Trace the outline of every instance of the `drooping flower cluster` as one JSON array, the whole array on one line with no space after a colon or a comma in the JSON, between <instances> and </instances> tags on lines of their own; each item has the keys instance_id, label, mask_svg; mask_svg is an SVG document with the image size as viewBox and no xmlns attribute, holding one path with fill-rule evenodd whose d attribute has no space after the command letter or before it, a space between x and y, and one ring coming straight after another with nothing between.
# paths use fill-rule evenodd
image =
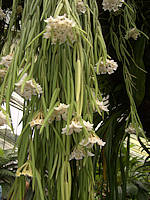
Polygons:
<instances>
[{"instance_id":1,"label":"drooping flower cluster","mask_svg":"<svg viewBox=\"0 0 150 200\"><path fill-rule=\"evenodd\" d=\"M0 111L0 126L2 126L6 124L7 124L7 122L6 115L2 113L4 112Z\"/></svg>"},{"instance_id":2,"label":"drooping flower cluster","mask_svg":"<svg viewBox=\"0 0 150 200\"><path fill-rule=\"evenodd\" d=\"M51 38L52 44L56 44L58 42L60 44L61 44L67 41L68 38L72 43L76 40L75 39L73 29L74 26L75 28L75 22L72 20L66 17L65 13L63 16L58 16L55 18L54 18L51 16L44 21L47 23L46 28L46 32L44 34L44 38L48 39Z\"/></svg>"},{"instance_id":3,"label":"drooping flower cluster","mask_svg":"<svg viewBox=\"0 0 150 200\"><path fill-rule=\"evenodd\" d=\"M18 177L22 175L32 177L33 175L31 165L29 161L27 161L27 162L23 164L20 168L18 168L16 172L16 176Z\"/></svg>"},{"instance_id":4,"label":"drooping flower cluster","mask_svg":"<svg viewBox=\"0 0 150 200\"><path fill-rule=\"evenodd\" d=\"M38 130L39 129L40 129L42 125L44 120L44 116L42 112L39 112L30 123L30 127L32 128L36 126Z\"/></svg>"},{"instance_id":5,"label":"drooping flower cluster","mask_svg":"<svg viewBox=\"0 0 150 200\"><path fill-rule=\"evenodd\" d=\"M92 144L92 145L97 143L98 145L102 147L102 145L103 147L106 143L101 140L96 134L92 133L92 135L91 133L89 137L82 140L79 144L83 146L87 146Z\"/></svg>"},{"instance_id":6,"label":"drooping flower cluster","mask_svg":"<svg viewBox=\"0 0 150 200\"><path fill-rule=\"evenodd\" d=\"M65 103L60 103L59 106L55 107L54 108L54 113L53 111L51 118L50 116L49 123L50 123L56 119L56 121L60 121L61 119L61 118L66 121L67 121L68 111L69 105L63 104Z\"/></svg>"},{"instance_id":7,"label":"drooping flower cluster","mask_svg":"<svg viewBox=\"0 0 150 200\"><path fill-rule=\"evenodd\" d=\"M84 2L82 0L78 0L77 5L77 10L79 14L84 14L86 12L86 8Z\"/></svg>"},{"instance_id":8,"label":"drooping flower cluster","mask_svg":"<svg viewBox=\"0 0 150 200\"><path fill-rule=\"evenodd\" d=\"M0 7L0 20L3 20L6 16L2 9Z\"/></svg>"},{"instance_id":9,"label":"drooping flower cluster","mask_svg":"<svg viewBox=\"0 0 150 200\"><path fill-rule=\"evenodd\" d=\"M98 75L101 74L107 74L105 73L111 74L115 72L113 71L116 71L118 67L117 61L116 63L114 60L106 59L106 63L105 63L102 61L101 61L97 72L97 67L95 67L95 71Z\"/></svg>"},{"instance_id":10,"label":"drooping flower cluster","mask_svg":"<svg viewBox=\"0 0 150 200\"><path fill-rule=\"evenodd\" d=\"M82 127L82 124L77 119L73 119L75 120L72 120L70 125L69 126L68 128L67 126L66 124L66 127L62 129L62 134L71 135L74 131L76 133L80 133L82 131L83 126L84 126L87 130L88 131L92 131L93 127L93 123L92 125L88 120L87 123L84 119L83 121L82 119L83 125ZM68 133L67 130L67 128L68 129Z\"/></svg>"},{"instance_id":11,"label":"drooping flower cluster","mask_svg":"<svg viewBox=\"0 0 150 200\"><path fill-rule=\"evenodd\" d=\"M103 6L104 11L109 10L110 13L113 9L114 12L118 11L121 6L122 8L122 5L124 1L125 0L103 0L102 4Z\"/></svg>"},{"instance_id":12,"label":"drooping flower cluster","mask_svg":"<svg viewBox=\"0 0 150 200\"><path fill-rule=\"evenodd\" d=\"M138 31L136 27L135 27L131 29L127 32L127 33L125 37L126 39L133 38L135 40L137 40L140 35L140 32Z\"/></svg>"},{"instance_id":13,"label":"drooping flower cluster","mask_svg":"<svg viewBox=\"0 0 150 200\"><path fill-rule=\"evenodd\" d=\"M15 84L16 88L16 91L19 95L23 97L27 100L31 99L32 95L36 95L44 93L43 92L41 86L32 79L25 82L24 88L23 92L21 91L22 85L24 81L25 77L26 79L27 74L25 74L19 82Z\"/></svg>"},{"instance_id":14,"label":"drooping flower cluster","mask_svg":"<svg viewBox=\"0 0 150 200\"><path fill-rule=\"evenodd\" d=\"M85 157L90 157L95 155L89 151L84 149L83 147L79 146L77 147L75 147L73 151L72 151L70 155L69 160L75 159L76 160L80 160L84 158Z\"/></svg>"},{"instance_id":15,"label":"drooping flower cluster","mask_svg":"<svg viewBox=\"0 0 150 200\"><path fill-rule=\"evenodd\" d=\"M128 128L125 129L125 132L131 134L136 134L136 130L133 124L130 123L128 127ZM139 128L137 129L140 133L141 132L143 131L141 127L137 127Z\"/></svg>"},{"instance_id":16,"label":"drooping flower cluster","mask_svg":"<svg viewBox=\"0 0 150 200\"><path fill-rule=\"evenodd\" d=\"M102 101L104 100L100 101L99 101L97 98L96 103L98 107L100 112L102 111L109 112L108 107L107 109L108 105L108 101ZM96 111L96 108L95 109Z\"/></svg>"},{"instance_id":17,"label":"drooping flower cluster","mask_svg":"<svg viewBox=\"0 0 150 200\"><path fill-rule=\"evenodd\" d=\"M8 68L11 64L12 63L13 55L12 54L8 54L10 55L3 56L1 59L0 65L3 65Z\"/></svg>"},{"instance_id":18,"label":"drooping flower cluster","mask_svg":"<svg viewBox=\"0 0 150 200\"><path fill-rule=\"evenodd\" d=\"M67 124L66 127L62 129L62 134L70 135L74 132L77 133L81 132L83 127L82 126L79 121L72 120L71 124L69 126L69 130L67 134Z\"/></svg>"},{"instance_id":19,"label":"drooping flower cluster","mask_svg":"<svg viewBox=\"0 0 150 200\"><path fill-rule=\"evenodd\" d=\"M8 69L2 68L4 69L0 69L0 78L4 78L6 74L7 70Z\"/></svg>"}]
</instances>

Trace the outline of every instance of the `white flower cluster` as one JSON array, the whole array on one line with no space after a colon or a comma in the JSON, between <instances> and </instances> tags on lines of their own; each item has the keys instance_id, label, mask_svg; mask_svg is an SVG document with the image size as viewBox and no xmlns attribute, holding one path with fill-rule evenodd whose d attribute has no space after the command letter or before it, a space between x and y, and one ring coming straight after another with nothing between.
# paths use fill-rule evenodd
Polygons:
<instances>
[{"instance_id":1,"label":"white flower cluster","mask_svg":"<svg viewBox=\"0 0 150 200\"><path fill-rule=\"evenodd\" d=\"M65 103L60 103L59 106L55 107L54 106L54 111L52 115L49 120L49 124L50 123L56 119L56 121L60 121L61 119L61 118L66 121L67 121L68 111L69 105L63 104Z\"/></svg>"},{"instance_id":2,"label":"white flower cluster","mask_svg":"<svg viewBox=\"0 0 150 200\"><path fill-rule=\"evenodd\" d=\"M119 7L122 7L122 5L124 1L125 0L103 0L102 4L103 6L104 11L109 10L110 13L112 10L115 12L119 10Z\"/></svg>"},{"instance_id":3,"label":"white flower cluster","mask_svg":"<svg viewBox=\"0 0 150 200\"><path fill-rule=\"evenodd\" d=\"M101 74L107 74L105 73L111 74L115 72L113 71L116 71L118 67L117 61L116 63L114 60L106 59L106 61L105 65L103 61L101 61L99 66L99 70L98 71L100 72L97 72L97 67L95 67L95 71L98 75Z\"/></svg>"},{"instance_id":4,"label":"white flower cluster","mask_svg":"<svg viewBox=\"0 0 150 200\"><path fill-rule=\"evenodd\" d=\"M0 69L0 78L4 78L6 74L7 70L8 69L2 68L4 69Z\"/></svg>"},{"instance_id":5,"label":"white flower cluster","mask_svg":"<svg viewBox=\"0 0 150 200\"><path fill-rule=\"evenodd\" d=\"M8 68L11 64L12 63L13 55L12 54L8 54L10 55L3 56L1 59L0 65L3 65Z\"/></svg>"},{"instance_id":6,"label":"white flower cluster","mask_svg":"<svg viewBox=\"0 0 150 200\"><path fill-rule=\"evenodd\" d=\"M83 14L86 12L86 8L84 2L82 0L78 0L77 5L77 10L80 15L80 13Z\"/></svg>"},{"instance_id":7,"label":"white flower cluster","mask_svg":"<svg viewBox=\"0 0 150 200\"><path fill-rule=\"evenodd\" d=\"M60 44L65 43L67 40L68 39L72 42L76 41L75 40L74 34L73 31L73 27L75 27L75 22L72 20L66 17L65 13L63 16L58 16L55 18L54 18L51 16L44 21L47 23L46 28L46 32L44 34L44 38L49 39L47 38L51 38L52 42L52 44L56 44L58 42Z\"/></svg>"},{"instance_id":8,"label":"white flower cluster","mask_svg":"<svg viewBox=\"0 0 150 200\"><path fill-rule=\"evenodd\" d=\"M108 107L107 109L108 105L108 101L102 101L104 100L100 101L99 101L97 98L96 103L100 111L104 111L109 112Z\"/></svg>"},{"instance_id":9,"label":"white flower cluster","mask_svg":"<svg viewBox=\"0 0 150 200\"><path fill-rule=\"evenodd\" d=\"M26 74L25 73L21 80L17 83L15 84L16 88L16 92L21 96L25 98L27 100L31 99L32 95L36 95L41 94L43 93L42 89L40 85L34 81L32 79L25 82L25 84L23 92L21 92L22 85L24 81L24 78L28 75Z\"/></svg>"},{"instance_id":10,"label":"white flower cluster","mask_svg":"<svg viewBox=\"0 0 150 200\"><path fill-rule=\"evenodd\" d=\"M0 20L3 20L6 16L1 8L0 9Z\"/></svg>"},{"instance_id":11,"label":"white flower cluster","mask_svg":"<svg viewBox=\"0 0 150 200\"><path fill-rule=\"evenodd\" d=\"M73 121L72 119L70 126L69 124L69 128L68 128L66 124L66 127L62 129L62 134L71 135L74 131L76 133L80 133L81 132L83 127L79 121L75 119ZM88 120L87 122L84 120L82 121L84 126L87 130L88 131L92 131L93 127L93 123L92 125ZM67 129L70 129L68 131L67 133Z\"/></svg>"},{"instance_id":12,"label":"white flower cluster","mask_svg":"<svg viewBox=\"0 0 150 200\"><path fill-rule=\"evenodd\" d=\"M84 148L77 146L79 147L75 147L73 151L70 155L69 161L70 160L75 159L76 160L80 160L84 158L85 157L89 157L94 156L94 154L87 150L87 152Z\"/></svg>"},{"instance_id":13,"label":"white flower cluster","mask_svg":"<svg viewBox=\"0 0 150 200\"><path fill-rule=\"evenodd\" d=\"M126 39L133 38L134 40L138 40L137 39L140 35L140 34L136 27L135 27L131 29L127 32L127 33L125 37Z\"/></svg>"},{"instance_id":14,"label":"white flower cluster","mask_svg":"<svg viewBox=\"0 0 150 200\"><path fill-rule=\"evenodd\" d=\"M136 130L133 124L130 123L128 127L128 128L125 129L125 132L131 134L136 134ZM141 132L143 131L141 127L138 127L138 131Z\"/></svg>"},{"instance_id":15,"label":"white flower cluster","mask_svg":"<svg viewBox=\"0 0 150 200\"><path fill-rule=\"evenodd\" d=\"M106 143L101 140L96 134L92 133L89 137L82 140L79 144L83 146L85 146L92 145L97 143L98 145L102 147L102 145L103 147Z\"/></svg>"},{"instance_id":16,"label":"white flower cluster","mask_svg":"<svg viewBox=\"0 0 150 200\"><path fill-rule=\"evenodd\" d=\"M38 130L39 129L40 129L42 125L44 120L44 116L42 112L39 112L36 116L30 123L30 127L32 128L36 126Z\"/></svg>"},{"instance_id":17,"label":"white flower cluster","mask_svg":"<svg viewBox=\"0 0 150 200\"><path fill-rule=\"evenodd\" d=\"M6 115L2 113L4 112L0 111L0 126L2 126L6 124L7 124L7 122Z\"/></svg>"}]
</instances>

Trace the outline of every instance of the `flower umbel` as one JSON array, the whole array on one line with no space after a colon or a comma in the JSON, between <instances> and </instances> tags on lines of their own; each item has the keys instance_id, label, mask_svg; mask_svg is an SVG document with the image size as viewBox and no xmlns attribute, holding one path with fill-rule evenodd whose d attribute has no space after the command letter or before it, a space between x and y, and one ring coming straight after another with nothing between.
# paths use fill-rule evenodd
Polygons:
<instances>
[{"instance_id":1,"label":"flower umbel","mask_svg":"<svg viewBox=\"0 0 150 200\"><path fill-rule=\"evenodd\" d=\"M108 107L107 102L106 100L106 102L102 100L103 101L99 101L97 98L96 103L100 111L104 111L109 112L108 108L106 107Z\"/></svg>"},{"instance_id":2,"label":"flower umbel","mask_svg":"<svg viewBox=\"0 0 150 200\"><path fill-rule=\"evenodd\" d=\"M76 120L77 121L73 120L72 120L71 124L69 126L69 130L67 133L67 124L65 128L62 128L62 134L70 135L74 132L78 133L81 132L83 127L81 126L80 122Z\"/></svg>"},{"instance_id":3,"label":"flower umbel","mask_svg":"<svg viewBox=\"0 0 150 200\"><path fill-rule=\"evenodd\" d=\"M100 63L98 68L98 72L97 70L97 67L95 67L95 71L98 75L101 74L107 74L105 73L111 74L115 72L113 71L116 71L118 67L117 61L116 63L114 60L106 59L106 63L105 64L102 60Z\"/></svg>"},{"instance_id":4,"label":"flower umbel","mask_svg":"<svg viewBox=\"0 0 150 200\"><path fill-rule=\"evenodd\" d=\"M124 1L125 0L103 0L103 3L102 3L104 11L109 10L110 13L112 10L115 12L119 10L119 7L122 7L122 5Z\"/></svg>"},{"instance_id":5,"label":"flower umbel","mask_svg":"<svg viewBox=\"0 0 150 200\"><path fill-rule=\"evenodd\" d=\"M2 9L0 7L0 20L3 20L6 16Z\"/></svg>"},{"instance_id":6,"label":"flower umbel","mask_svg":"<svg viewBox=\"0 0 150 200\"><path fill-rule=\"evenodd\" d=\"M0 77L3 78L5 77L7 70L6 68L2 68L4 69L0 69Z\"/></svg>"},{"instance_id":7,"label":"flower umbel","mask_svg":"<svg viewBox=\"0 0 150 200\"><path fill-rule=\"evenodd\" d=\"M135 27L131 29L127 32L127 33L125 37L126 39L133 38L135 40L137 40L140 35L140 32L138 31L136 27Z\"/></svg>"},{"instance_id":8,"label":"flower umbel","mask_svg":"<svg viewBox=\"0 0 150 200\"><path fill-rule=\"evenodd\" d=\"M30 122L30 127L32 128L36 126L38 130L39 129L40 129L42 125L44 120L44 116L42 112L40 112L35 116L37 117L33 117L35 118Z\"/></svg>"},{"instance_id":9,"label":"flower umbel","mask_svg":"<svg viewBox=\"0 0 150 200\"><path fill-rule=\"evenodd\" d=\"M103 140L99 138L96 134L92 133L89 137L82 140L79 144L83 146L88 146L89 144L93 144L92 145L97 143L98 145L102 147L102 145L103 147L106 143L102 141Z\"/></svg>"},{"instance_id":10,"label":"flower umbel","mask_svg":"<svg viewBox=\"0 0 150 200\"><path fill-rule=\"evenodd\" d=\"M79 121L77 119L73 119L71 122L70 126L69 124L69 129L67 133L67 124L66 127L62 129L62 134L65 134L66 132L66 135L70 135L74 132L78 133L82 131L83 127L85 127L87 131L92 131L93 129L93 124L92 124L88 121L82 120L83 124Z\"/></svg>"},{"instance_id":11,"label":"flower umbel","mask_svg":"<svg viewBox=\"0 0 150 200\"><path fill-rule=\"evenodd\" d=\"M86 12L86 8L84 2L82 0L78 0L77 5L77 10L79 14L84 14Z\"/></svg>"},{"instance_id":12,"label":"flower umbel","mask_svg":"<svg viewBox=\"0 0 150 200\"><path fill-rule=\"evenodd\" d=\"M44 21L47 23L46 28L46 32L44 34L44 38L48 39L51 38L52 42L52 44L56 44L58 42L60 44L61 44L67 41L68 38L72 43L73 41L74 43L75 39L73 31L73 27L75 27L75 22L72 20L66 17L65 13L63 16L59 16L55 17L55 18L51 16Z\"/></svg>"},{"instance_id":13,"label":"flower umbel","mask_svg":"<svg viewBox=\"0 0 150 200\"><path fill-rule=\"evenodd\" d=\"M1 111L0 112L0 126L4 126L2 125L7 124L7 119L5 114Z\"/></svg>"},{"instance_id":14,"label":"flower umbel","mask_svg":"<svg viewBox=\"0 0 150 200\"><path fill-rule=\"evenodd\" d=\"M49 120L49 124L50 123L56 119L56 121L60 121L61 119L61 118L66 121L67 121L68 111L69 105L63 104L65 103L60 103L59 106L55 107L54 106L54 111L52 115Z\"/></svg>"},{"instance_id":15,"label":"flower umbel","mask_svg":"<svg viewBox=\"0 0 150 200\"><path fill-rule=\"evenodd\" d=\"M24 79L23 77L19 82L15 84L16 88L16 92L27 100L31 99L32 95L36 95L44 93L43 92L41 86L33 80L32 79L25 82L25 84L23 92L21 91L22 85L25 77L24 75Z\"/></svg>"},{"instance_id":16,"label":"flower umbel","mask_svg":"<svg viewBox=\"0 0 150 200\"><path fill-rule=\"evenodd\" d=\"M31 165L29 159L27 162L23 164L20 168L18 168L16 172L16 176L18 177L22 175L32 177L33 176L32 171Z\"/></svg>"},{"instance_id":17,"label":"flower umbel","mask_svg":"<svg viewBox=\"0 0 150 200\"><path fill-rule=\"evenodd\" d=\"M1 60L0 65L3 65L8 68L11 64L12 62L13 56L14 55L11 54L1 57Z\"/></svg>"},{"instance_id":18,"label":"flower umbel","mask_svg":"<svg viewBox=\"0 0 150 200\"><path fill-rule=\"evenodd\" d=\"M77 160L81 160L85 157L90 157L95 155L89 151L85 150L83 147L77 146L79 147L75 147L73 151L70 155L69 161L70 160L74 159Z\"/></svg>"}]
</instances>

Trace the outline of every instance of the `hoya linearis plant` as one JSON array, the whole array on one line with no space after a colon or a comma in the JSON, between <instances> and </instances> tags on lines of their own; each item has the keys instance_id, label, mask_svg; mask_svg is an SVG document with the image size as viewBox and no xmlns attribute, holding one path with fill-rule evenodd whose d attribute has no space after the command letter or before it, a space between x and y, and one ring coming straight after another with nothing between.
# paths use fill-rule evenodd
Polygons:
<instances>
[{"instance_id":1,"label":"hoya linearis plant","mask_svg":"<svg viewBox=\"0 0 150 200\"><path fill-rule=\"evenodd\" d=\"M105 64L107 59L116 70L116 63L109 60L101 30L100 24L98 20L98 12L96 0L83 1L73 0L44 1L40 0L25 0L21 23L21 30L14 40L14 34L12 30L15 24L18 1L13 0L13 10L7 37L7 41L3 49L2 65L9 65L8 69L1 85L1 101L6 100L6 112L11 118L10 111L10 98L14 90L24 98L23 120L23 128L18 140L18 167L15 182L10 192L10 199L22 199L25 195L26 179L30 178L30 186L33 192L33 199L53 199L62 200L93 199L93 194L94 181L92 159L92 146L96 143L101 146L106 145L95 133L93 127L93 112L97 111L102 119L104 116L104 111L108 111L107 107L104 103L98 87L95 71L99 72L99 63Z\"/></svg>"}]
</instances>

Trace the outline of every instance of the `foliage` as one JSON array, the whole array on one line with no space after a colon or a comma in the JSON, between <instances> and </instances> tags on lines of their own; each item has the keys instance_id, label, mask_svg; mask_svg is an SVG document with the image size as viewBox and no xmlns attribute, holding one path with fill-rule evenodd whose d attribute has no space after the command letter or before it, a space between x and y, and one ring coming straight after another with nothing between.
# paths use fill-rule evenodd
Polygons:
<instances>
[{"instance_id":1,"label":"foliage","mask_svg":"<svg viewBox=\"0 0 150 200\"><path fill-rule=\"evenodd\" d=\"M0 155L0 184L2 187L3 195L2 193L3 198L6 198L7 199L8 194L11 187L14 182L15 178L15 173L17 169L17 156L15 152L12 152L12 150L0 150L4 153Z\"/></svg>"}]
</instances>

